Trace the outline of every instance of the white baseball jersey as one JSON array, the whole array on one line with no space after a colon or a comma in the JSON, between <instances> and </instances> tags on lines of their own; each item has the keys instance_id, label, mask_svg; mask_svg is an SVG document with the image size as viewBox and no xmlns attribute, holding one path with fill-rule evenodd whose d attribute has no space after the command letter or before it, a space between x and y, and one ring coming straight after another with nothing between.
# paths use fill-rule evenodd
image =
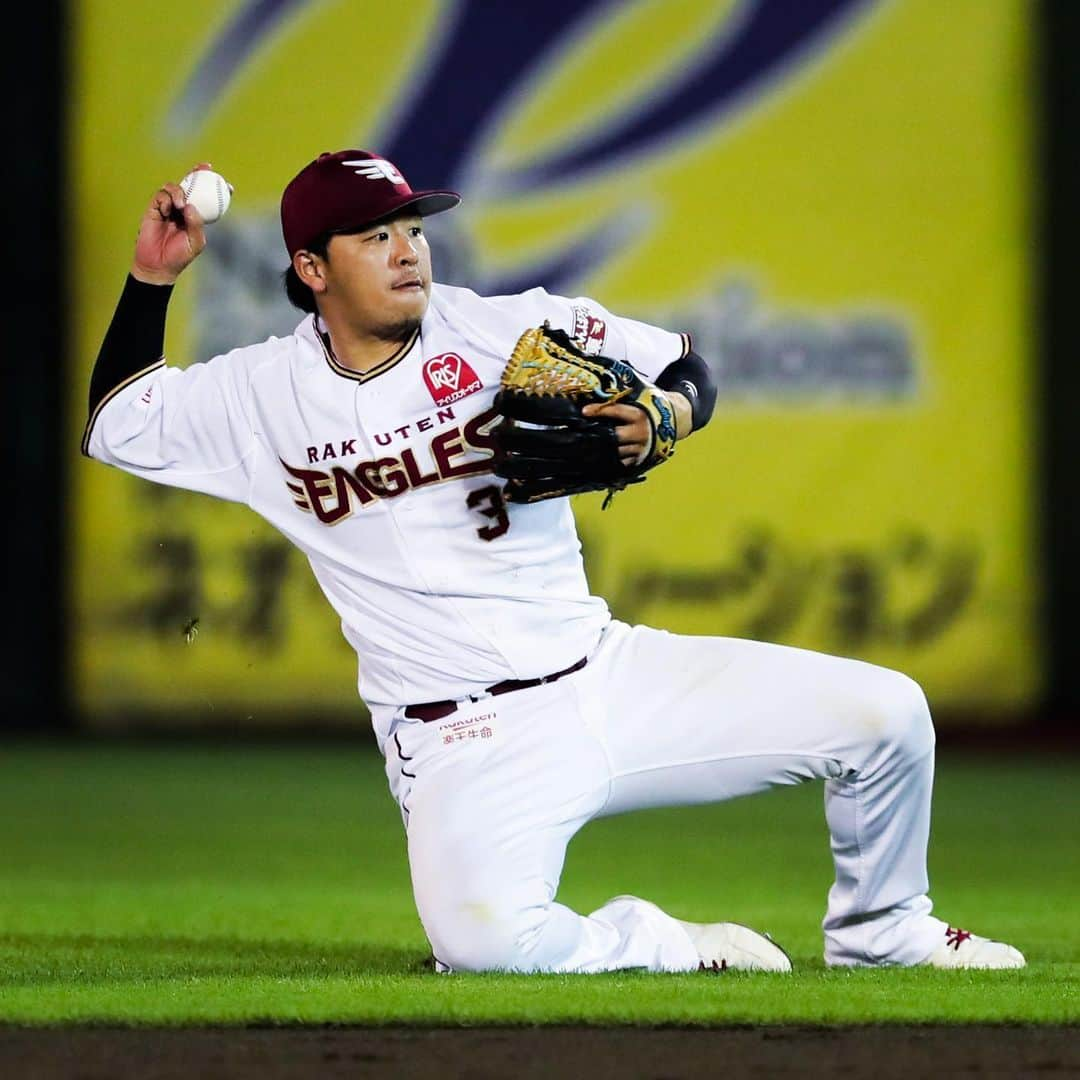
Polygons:
<instances>
[{"instance_id":1,"label":"white baseball jersey","mask_svg":"<svg viewBox=\"0 0 1080 1080\"><path fill-rule=\"evenodd\" d=\"M610 617L605 601L589 593L569 500L507 506L490 470L493 399L508 356L522 331L545 321L568 332L584 350L626 360L650 380L688 351L687 337L613 315L591 299L558 297L538 288L520 295L486 298L464 289L435 285L421 328L399 351L372 371L360 374L338 364L315 316L304 319L289 338L275 338L181 369L159 362L128 380L99 406L90 422L84 446L88 455L147 479L248 504L303 551L359 659L359 693L371 705L395 706L466 696L503 679L536 677L563 669L593 650Z\"/></svg>"}]
</instances>

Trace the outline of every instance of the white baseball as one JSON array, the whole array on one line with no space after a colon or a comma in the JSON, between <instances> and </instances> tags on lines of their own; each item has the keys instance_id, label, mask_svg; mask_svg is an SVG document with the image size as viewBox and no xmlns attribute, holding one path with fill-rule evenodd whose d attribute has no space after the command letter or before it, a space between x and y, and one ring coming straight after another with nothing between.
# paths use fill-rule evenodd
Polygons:
<instances>
[{"instance_id":1,"label":"white baseball","mask_svg":"<svg viewBox=\"0 0 1080 1080\"><path fill-rule=\"evenodd\" d=\"M193 171L184 176L179 185L183 191L187 200L196 208L206 224L216 222L229 208L233 188L219 173L204 169Z\"/></svg>"}]
</instances>

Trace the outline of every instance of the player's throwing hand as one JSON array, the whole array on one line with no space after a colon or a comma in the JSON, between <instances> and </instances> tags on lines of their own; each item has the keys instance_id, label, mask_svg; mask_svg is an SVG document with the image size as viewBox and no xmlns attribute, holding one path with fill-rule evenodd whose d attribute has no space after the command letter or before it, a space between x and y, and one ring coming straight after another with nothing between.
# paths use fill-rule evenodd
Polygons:
<instances>
[{"instance_id":1,"label":"player's throwing hand","mask_svg":"<svg viewBox=\"0 0 1080 1080\"><path fill-rule=\"evenodd\" d=\"M188 202L180 186L174 183L166 183L155 193L141 221L131 272L137 280L152 284L173 284L183 270L201 253L206 243L203 222L196 208ZM209 163L200 163L196 169L209 169Z\"/></svg>"}]
</instances>

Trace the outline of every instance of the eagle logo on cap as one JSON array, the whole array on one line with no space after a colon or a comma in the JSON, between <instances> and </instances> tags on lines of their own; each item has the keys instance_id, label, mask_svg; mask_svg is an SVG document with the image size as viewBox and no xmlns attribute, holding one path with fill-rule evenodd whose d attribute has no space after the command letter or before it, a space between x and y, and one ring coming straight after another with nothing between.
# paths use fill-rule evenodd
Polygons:
<instances>
[{"instance_id":1,"label":"eagle logo on cap","mask_svg":"<svg viewBox=\"0 0 1080 1080\"><path fill-rule=\"evenodd\" d=\"M381 158L359 159L341 161L342 166L353 167L356 174L372 180L386 179L394 184L405 184L405 177L388 161Z\"/></svg>"}]
</instances>

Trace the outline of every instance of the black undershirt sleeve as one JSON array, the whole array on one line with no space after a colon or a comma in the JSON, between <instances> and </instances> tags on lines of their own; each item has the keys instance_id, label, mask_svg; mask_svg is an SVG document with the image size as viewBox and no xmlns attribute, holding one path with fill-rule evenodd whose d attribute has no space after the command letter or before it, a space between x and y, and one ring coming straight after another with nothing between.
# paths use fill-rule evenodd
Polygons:
<instances>
[{"instance_id":1,"label":"black undershirt sleeve","mask_svg":"<svg viewBox=\"0 0 1080 1080\"><path fill-rule=\"evenodd\" d=\"M683 394L690 403L692 411L692 431L698 430L707 424L714 410L717 394L717 389L708 366L702 357L690 350L687 355L667 366L654 381L657 387Z\"/></svg>"},{"instance_id":2,"label":"black undershirt sleeve","mask_svg":"<svg viewBox=\"0 0 1080 1080\"><path fill-rule=\"evenodd\" d=\"M103 403L134 376L153 366L163 359L166 313L173 286L148 284L137 280L129 274L111 322L99 351L90 380L88 428Z\"/></svg>"}]
</instances>

